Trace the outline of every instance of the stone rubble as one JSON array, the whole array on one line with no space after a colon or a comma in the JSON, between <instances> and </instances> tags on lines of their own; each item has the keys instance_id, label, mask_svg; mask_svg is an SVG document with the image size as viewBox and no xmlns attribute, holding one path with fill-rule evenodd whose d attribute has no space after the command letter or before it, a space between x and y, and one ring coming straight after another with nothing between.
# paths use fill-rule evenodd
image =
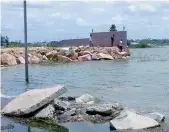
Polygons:
<instances>
[{"instance_id":1,"label":"stone rubble","mask_svg":"<svg viewBox=\"0 0 169 132\"><path fill-rule=\"evenodd\" d=\"M39 47L29 48L28 51L28 63L33 64L37 64L44 61L50 61L73 62L82 61L101 60L111 60L118 59L127 60L130 55L129 50L126 50L122 52L119 52L119 49L116 47L96 47L82 46L78 46L80 47L61 48L53 48L45 47L47 48ZM1 65L12 65L23 64L25 63L24 54L24 48L4 48L6 49L1 49L1 57L0 55L1 61Z\"/></svg>"}]
</instances>

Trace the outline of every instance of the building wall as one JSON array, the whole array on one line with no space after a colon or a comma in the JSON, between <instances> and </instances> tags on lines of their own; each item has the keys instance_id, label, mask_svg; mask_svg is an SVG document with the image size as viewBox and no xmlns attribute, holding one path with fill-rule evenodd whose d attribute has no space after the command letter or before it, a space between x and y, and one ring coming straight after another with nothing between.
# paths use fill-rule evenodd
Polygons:
<instances>
[{"instance_id":1,"label":"building wall","mask_svg":"<svg viewBox=\"0 0 169 132\"><path fill-rule=\"evenodd\" d=\"M89 45L89 38L85 38L83 39L73 39L67 40L63 40L60 42L59 42L58 46L66 47L69 46L76 46L85 45Z\"/></svg>"},{"instance_id":2,"label":"building wall","mask_svg":"<svg viewBox=\"0 0 169 132\"><path fill-rule=\"evenodd\" d=\"M123 43L123 45L127 45L127 31L118 31L114 32L95 32L91 33L92 35L92 41L94 46L98 46L96 45L104 47L107 46L107 47L111 46L111 36L115 35L114 40L114 45L118 45L121 39L122 39ZM58 43L57 46L67 47L68 46L76 46L85 45L89 45L89 38L85 38L83 39L77 39L63 40ZM90 34L89 35L90 37Z\"/></svg>"},{"instance_id":3,"label":"building wall","mask_svg":"<svg viewBox=\"0 0 169 132\"><path fill-rule=\"evenodd\" d=\"M93 45L95 46L99 45L97 46L104 46L102 47L107 46L111 46L111 36L115 35L114 38L114 45L118 45L121 39L122 39L123 43L123 45L127 45L127 31L118 31L114 32L98 32L100 33L96 32L92 33L91 32L92 36Z\"/></svg>"}]
</instances>

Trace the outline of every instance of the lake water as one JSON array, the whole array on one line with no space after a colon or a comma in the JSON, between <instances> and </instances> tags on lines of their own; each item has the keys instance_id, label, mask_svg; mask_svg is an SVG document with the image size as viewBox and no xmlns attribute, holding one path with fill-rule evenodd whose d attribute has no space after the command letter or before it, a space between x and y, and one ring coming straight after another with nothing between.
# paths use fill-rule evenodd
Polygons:
<instances>
[{"instance_id":1,"label":"lake water","mask_svg":"<svg viewBox=\"0 0 169 132\"><path fill-rule=\"evenodd\" d=\"M27 90L37 88L43 88L50 87L54 86L58 84L63 84L67 87L68 91L65 95L77 96L83 94L88 93L105 101L105 102L114 101L121 103L126 107L140 111L145 111L149 112L154 111L164 114L169 119L169 104L168 106L169 98L169 47L164 48L136 49L131 49L131 56L129 60L107 61L93 61L72 63L60 64L52 64L30 65L29 68L29 73L30 81L29 85L25 85L24 65L19 65L1 69L2 82L1 87L1 92L6 95L15 96ZM95 131L100 132L106 132L110 131L108 123L102 124L94 124L85 122L83 123L73 123L61 124L68 128L70 132L84 132L86 131L91 132ZM9 130L15 132L28 132L28 127L17 123L11 122L14 124L14 128ZM42 132L43 130L31 127L29 131L37 131ZM2 122L9 122L8 119L2 119ZM168 119L166 121L168 125Z\"/></svg>"}]
</instances>

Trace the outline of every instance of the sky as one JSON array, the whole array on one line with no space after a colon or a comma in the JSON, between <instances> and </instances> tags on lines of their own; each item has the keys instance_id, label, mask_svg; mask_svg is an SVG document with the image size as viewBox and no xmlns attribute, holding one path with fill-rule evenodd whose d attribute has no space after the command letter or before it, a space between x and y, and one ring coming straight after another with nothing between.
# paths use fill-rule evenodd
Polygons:
<instances>
[{"instance_id":1,"label":"sky","mask_svg":"<svg viewBox=\"0 0 169 132\"><path fill-rule=\"evenodd\" d=\"M96 32L105 32L109 30L111 24L115 24L118 31L123 30L123 25L127 31L127 37L130 39L159 38L169 38L169 1L118 1L73 1L65 2L67 1L31 0L27 0L27 14L28 40L29 42L46 41L55 41L65 39L69 39L89 37L89 35L92 29ZM23 0L14 1L16 0L1 0L1 34L9 37L9 39L14 41L19 40L23 41L24 36L23 13Z\"/></svg>"}]
</instances>

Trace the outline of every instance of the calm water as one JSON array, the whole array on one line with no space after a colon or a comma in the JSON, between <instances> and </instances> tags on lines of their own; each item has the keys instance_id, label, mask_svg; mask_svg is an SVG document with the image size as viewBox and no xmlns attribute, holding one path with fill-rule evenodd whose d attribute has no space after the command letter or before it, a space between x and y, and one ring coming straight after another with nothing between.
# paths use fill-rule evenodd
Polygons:
<instances>
[{"instance_id":1,"label":"calm water","mask_svg":"<svg viewBox=\"0 0 169 132\"><path fill-rule=\"evenodd\" d=\"M74 63L62 64L58 64L50 65L52 64L32 65L29 66L30 84L25 86L24 77L24 65L15 66L7 68L1 69L2 79L2 86L1 92L6 95L17 95L29 89L50 87L54 86L58 84L63 84L67 86L68 92L64 95L79 95L87 93L91 94L107 102L112 101L116 101L122 103L124 106L141 111L154 111L159 112L169 117L169 107L168 103L169 99L169 47L164 48L138 49L131 49L131 56L129 60L117 61L94 61ZM108 124L99 124L95 125L90 123L70 123L66 124L62 124L69 129L69 132L74 132L83 131L81 128L85 128L84 131L93 132L92 131L106 132L110 131ZM28 132L28 127L18 124L16 124L12 131ZM33 132L34 131L42 131L42 130L34 128Z\"/></svg>"}]
</instances>

